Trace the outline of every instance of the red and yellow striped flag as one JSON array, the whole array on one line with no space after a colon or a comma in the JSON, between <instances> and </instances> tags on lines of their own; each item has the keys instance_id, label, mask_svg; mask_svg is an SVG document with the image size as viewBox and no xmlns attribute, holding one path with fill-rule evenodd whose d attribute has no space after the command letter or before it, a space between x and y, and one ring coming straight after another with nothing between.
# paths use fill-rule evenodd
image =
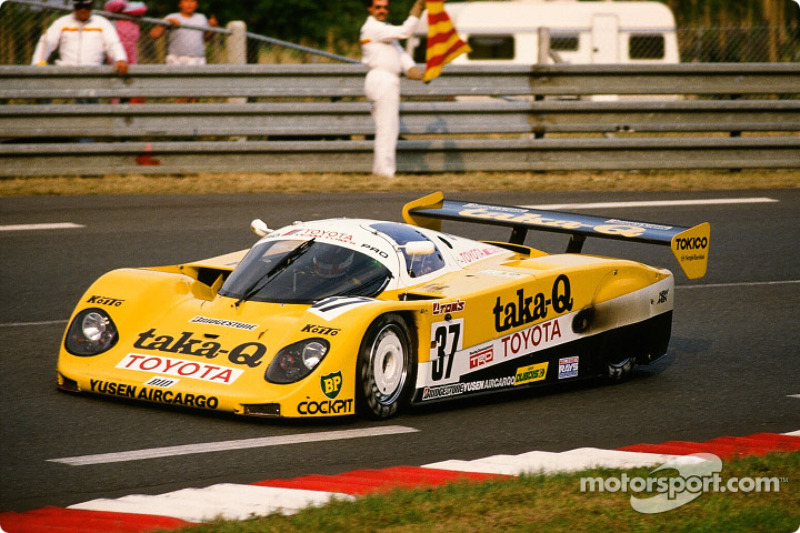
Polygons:
<instances>
[{"instance_id":1,"label":"red and yellow striped flag","mask_svg":"<svg viewBox=\"0 0 800 533\"><path fill-rule=\"evenodd\" d=\"M428 28L426 59L426 68L423 80L427 83L439 75L444 65L450 62L463 53L467 53L471 51L470 47L460 39L448 15L444 9L444 0L426 0Z\"/></svg>"}]
</instances>

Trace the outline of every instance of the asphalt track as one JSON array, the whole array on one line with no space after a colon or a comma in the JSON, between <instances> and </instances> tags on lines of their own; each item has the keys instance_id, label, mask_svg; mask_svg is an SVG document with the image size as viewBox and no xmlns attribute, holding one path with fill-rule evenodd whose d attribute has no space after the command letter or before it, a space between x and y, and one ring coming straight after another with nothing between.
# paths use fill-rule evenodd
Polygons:
<instances>
[{"instance_id":1,"label":"asphalt track","mask_svg":"<svg viewBox=\"0 0 800 533\"><path fill-rule=\"evenodd\" d=\"M452 198L529 205L588 202L767 197L778 202L592 209L592 213L623 218L688 225L708 220L712 226L711 261L707 277L690 283L678 273L671 354L661 363L638 372L635 380L616 386L585 386L522 394L512 394L415 410L384 425L406 428L405 432L317 442L308 435L376 429L382 425L357 418L319 422L269 422L62 394L55 390L54 374L57 350L67 317L90 281L112 268L177 263L248 247L255 239L248 229L251 218L262 217L272 228L300 219L346 216L400 220L400 206L419 195L413 193L201 196L160 196L0 198L0 226L67 222L82 226L48 230L18 229L0 232L2 306L0 310L0 398L1 406L0 511L22 511L49 505L64 506L100 497L117 497L132 493L152 494L215 483L241 483L314 474L334 474L362 468L378 468L542 450L556 452L584 446L613 449L634 443L676 440L702 441L722 435L745 435L760 432L786 433L800 428L797 315L800 310L800 253L797 246L800 223L800 190L697 193L567 193L449 194ZM72 465L54 459L273 437L306 440L300 443L228 449L155 458ZM667 248L588 240L585 252L625 257L676 268ZM445 229L477 238L500 239L507 237L504 229L452 224ZM530 235L527 243L555 252L565 247L564 236Z\"/></svg>"}]
</instances>

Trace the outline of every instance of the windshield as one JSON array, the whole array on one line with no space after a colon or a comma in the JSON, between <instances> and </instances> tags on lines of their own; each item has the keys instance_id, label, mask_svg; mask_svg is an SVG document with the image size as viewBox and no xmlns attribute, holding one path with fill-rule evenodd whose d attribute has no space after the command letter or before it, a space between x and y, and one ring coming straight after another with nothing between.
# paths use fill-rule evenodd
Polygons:
<instances>
[{"instance_id":1,"label":"windshield","mask_svg":"<svg viewBox=\"0 0 800 533\"><path fill-rule=\"evenodd\" d=\"M375 296L381 292L391 278L389 270L378 261L357 251L336 245L312 240L274 240L260 243L253 247L220 289L220 295L248 301L298 303L310 303L332 296L354 295L363 296Z\"/></svg>"}]
</instances>

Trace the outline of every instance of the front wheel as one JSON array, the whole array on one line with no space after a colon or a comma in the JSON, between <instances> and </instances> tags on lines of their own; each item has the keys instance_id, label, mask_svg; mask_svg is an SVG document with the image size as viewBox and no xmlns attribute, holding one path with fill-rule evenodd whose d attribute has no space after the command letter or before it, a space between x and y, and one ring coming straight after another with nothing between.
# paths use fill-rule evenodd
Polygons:
<instances>
[{"instance_id":1,"label":"front wheel","mask_svg":"<svg viewBox=\"0 0 800 533\"><path fill-rule=\"evenodd\" d=\"M357 371L358 380L357 393L357 403L359 411L378 419L385 419L396 415L403 406L408 403L413 386L415 371L413 362L411 338L405 321L400 315L390 314L379 318L368 329L359 351Z\"/></svg>"}]
</instances>

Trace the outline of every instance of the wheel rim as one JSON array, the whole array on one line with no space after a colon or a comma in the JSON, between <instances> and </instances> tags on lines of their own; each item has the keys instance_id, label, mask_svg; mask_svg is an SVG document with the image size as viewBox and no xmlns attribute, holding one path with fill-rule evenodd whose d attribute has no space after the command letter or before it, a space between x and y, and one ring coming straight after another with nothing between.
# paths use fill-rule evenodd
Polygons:
<instances>
[{"instance_id":1,"label":"wheel rim","mask_svg":"<svg viewBox=\"0 0 800 533\"><path fill-rule=\"evenodd\" d=\"M378 398L381 403L393 403L401 393L407 374L404 345L401 339L391 326L387 326L378 335L372 351L372 372L378 394Z\"/></svg>"},{"instance_id":2,"label":"wheel rim","mask_svg":"<svg viewBox=\"0 0 800 533\"><path fill-rule=\"evenodd\" d=\"M608 361L607 363L608 373L609 377L617 379L621 378L625 376L632 370L633 364L633 357L627 357L617 362Z\"/></svg>"}]
</instances>

